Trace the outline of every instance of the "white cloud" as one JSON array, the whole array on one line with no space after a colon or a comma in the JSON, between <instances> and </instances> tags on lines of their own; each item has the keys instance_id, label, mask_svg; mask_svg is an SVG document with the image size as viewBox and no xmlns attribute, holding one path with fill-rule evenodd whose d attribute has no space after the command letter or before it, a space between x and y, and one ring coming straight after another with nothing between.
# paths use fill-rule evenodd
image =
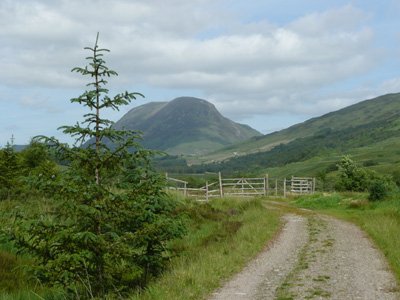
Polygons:
<instances>
[{"instance_id":1,"label":"white cloud","mask_svg":"<svg viewBox=\"0 0 400 300\"><path fill-rule=\"evenodd\" d=\"M333 95L336 100L320 100L314 93L325 86L342 81L370 70L380 61L373 47L374 32L365 25L369 17L366 13L350 5L304 16L285 25L276 25L266 19L247 23L236 20L238 16L214 8L225 1L197 0L191 1L177 0L165 1L161 0L135 1L122 0L112 1L101 0L15 1L8 0L0 2L0 81L9 85L62 88L81 87L82 81L77 74L72 74L68 71L73 67L84 63L82 58L87 54L81 48L93 44L96 32L100 30L100 45L113 50L105 60L121 74L120 83L132 82L158 88L196 90L209 99L230 116L246 116L258 113L284 112L301 113L323 111L349 102Z\"/></svg>"},{"instance_id":2,"label":"white cloud","mask_svg":"<svg viewBox=\"0 0 400 300\"><path fill-rule=\"evenodd\" d=\"M25 108L32 110L43 110L48 113L57 113L61 112L61 109L55 105L54 101L53 101L47 97L38 93L37 94L31 95L25 95L18 99L18 101L19 105Z\"/></svg>"},{"instance_id":3,"label":"white cloud","mask_svg":"<svg viewBox=\"0 0 400 300\"><path fill-rule=\"evenodd\" d=\"M311 13L293 21L288 27L295 31L303 34L315 36L315 35L319 36L329 34L336 32L351 31L360 26L369 18L369 15L361 10L351 5L347 5L339 8L317 13Z\"/></svg>"},{"instance_id":4,"label":"white cloud","mask_svg":"<svg viewBox=\"0 0 400 300\"><path fill-rule=\"evenodd\" d=\"M400 77L396 77L398 78L395 78L382 82L379 88L379 93L385 94L388 93L396 93L400 92Z\"/></svg>"}]
</instances>

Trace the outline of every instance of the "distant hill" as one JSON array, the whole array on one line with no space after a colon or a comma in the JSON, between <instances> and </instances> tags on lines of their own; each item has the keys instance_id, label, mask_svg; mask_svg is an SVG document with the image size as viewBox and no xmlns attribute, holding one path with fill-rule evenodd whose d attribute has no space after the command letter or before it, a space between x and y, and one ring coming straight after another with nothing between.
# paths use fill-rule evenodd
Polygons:
<instances>
[{"instance_id":1,"label":"distant hill","mask_svg":"<svg viewBox=\"0 0 400 300\"><path fill-rule=\"evenodd\" d=\"M22 151L30 145L13 145L13 149L18 152Z\"/></svg>"},{"instance_id":2,"label":"distant hill","mask_svg":"<svg viewBox=\"0 0 400 300\"><path fill-rule=\"evenodd\" d=\"M309 138L314 136L327 137L347 131L357 133L360 138L361 132L365 139L365 135L371 137L372 141L373 130L384 131L386 135L398 134L398 122L400 122L400 94L389 94L372 99L363 101L358 103L328 114L319 117L313 118L285 129L265 135L254 137L247 141L226 147L215 152L201 157L199 161L203 163L208 163L214 161L221 161L236 156L241 156L261 152L266 152L279 145L282 146L300 138Z\"/></svg>"},{"instance_id":3,"label":"distant hill","mask_svg":"<svg viewBox=\"0 0 400 300\"><path fill-rule=\"evenodd\" d=\"M122 129L122 128L143 131L143 139L142 144L151 149L162 150L170 154L179 154L194 155L203 154L220 148L229 145L247 140L252 137L261 135L259 132L246 125L236 123L222 116L217 110L214 105L205 100L191 97L181 97L168 102L153 102L134 108L127 113L115 124L115 128Z\"/></svg>"},{"instance_id":4,"label":"distant hill","mask_svg":"<svg viewBox=\"0 0 400 300\"><path fill-rule=\"evenodd\" d=\"M332 156L349 153L359 153L360 148L364 158L382 160L376 155L384 155L385 151L377 153L377 149L384 148L391 144L395 145L400 136L400 94L389 94L372 99L367 100L334 112L306 121L283 130L266 135L254 137L245 142L230 146L197 159L193 158L192 162L202 163L201 166L194 167L196 172L223 170L227 172L244 171L262 171L268 168L281 167L293 163L301 162L316 157L321 157L330 162ZM392 163L400 162L400 150L391 154ZM368 153L368 149L375 149L374 152Z\"/></svg>"}]
</instances>

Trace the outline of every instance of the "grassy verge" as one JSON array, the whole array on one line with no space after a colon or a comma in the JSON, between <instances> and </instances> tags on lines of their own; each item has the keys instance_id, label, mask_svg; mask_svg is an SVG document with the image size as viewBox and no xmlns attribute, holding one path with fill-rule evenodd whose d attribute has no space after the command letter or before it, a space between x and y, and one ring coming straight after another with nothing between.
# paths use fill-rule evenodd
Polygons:
<instances>
[{"instance_id":1,"label":"grassy verge","mask_svg":"<svg viewBox=\"0 0 400 300\"><path fill-rule=\"evenodd\" d=\"M395 197L390 200L372 203L367 201L367 195L347 193L345 194L315 195L296 199L292 203L298 207L307 208L330 214L343 219L354 222L358 225L371 237L374 242L380 249L386 257L399 282L400 280L400 199Z\"/></svg>"},{"instance_id":2,"label":"grassy verge","mask_svg":"<svg viewBox=\"0 0 400 300\"><path fill-rule=\"evenodd\" d=\"M131 297L131 299L200 299L204 298L219 286L225 280L237 272L264 247L267 241L273 238L280 225L278 212L265 209L262 205L262 200L228 199L222 200L218 199L206 204L195 204L186 210L189 217L189 234L183 239L177 242L174 247L182 249L181 254L171 262L171 269L156 281L150 284L146 290L141 293Z\"/></svg>"}]
</instances>

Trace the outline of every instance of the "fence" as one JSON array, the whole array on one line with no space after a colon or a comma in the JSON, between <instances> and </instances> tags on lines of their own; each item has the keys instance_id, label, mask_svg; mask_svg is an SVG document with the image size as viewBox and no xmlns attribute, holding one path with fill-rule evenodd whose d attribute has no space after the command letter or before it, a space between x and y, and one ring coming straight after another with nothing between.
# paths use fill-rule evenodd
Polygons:
<instances>
[{"instance_id":1,"label":"fence","mask_svg":"<svg viewBox=\"0 0 400 300\"><path fill-rule=\"evenodd\" d=\"M170 177L166 173L166 177L168 184L168 189L177 191L183 193L184 196L207 201L211 198L229 196L251 197L258 196L273 196L277 197L281 196L285 197L289 194L309 194L315 192L315 178L301 177L292 177L290 181L286 179L280 180L267 176L258 178L222 178L221 173L218 173L218 181L210 183L207 180L205 186L198 188L192 188L188 187L188 182Z\"/></svg>"},{"instance_id":2,"label":"fence","mask_svg":"<svg viewBox=\"0 0 400 300\"><path fill-rule=\"evenodd\" d=\"M315 191L315 178L303 177L292 177L291 182L291 191L292 193L301 194L314 193Z\"/></svg>"}]
</instances>

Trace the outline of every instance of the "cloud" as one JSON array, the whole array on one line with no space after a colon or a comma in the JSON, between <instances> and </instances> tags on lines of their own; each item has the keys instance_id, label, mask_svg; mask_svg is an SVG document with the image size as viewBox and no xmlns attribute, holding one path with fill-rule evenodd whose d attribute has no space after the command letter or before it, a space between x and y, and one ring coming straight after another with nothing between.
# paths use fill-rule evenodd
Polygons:
<instances>
[{"instance_id":1,"label":"cloud","mask_svg":"<svg viewBox=\"0 0 400 300\"><path fill-rule=\"evenodd\" d=\"M370 17L367 13L351 5L346 5L341 7L322 12L308 14L290 23L288 27L297 32L308 35L315 36L325 35L337 32L351 31L358 27L363 27L363 25Z\"/></svg>"},{"instance_id":2,"label":"cloud","mask_svg":"<svg viewBox=\"0 0 400 300\"><path fill-rule=\"evenodd\" d=\"M341 105L328 104L345 102L318 100L314 92L326 86L369 71L380 61L373 47L374 32L366 25L369 16L359 9L349 5L317 13L312 13L282 25L277 25L267 19L249 22L238 21L238 16L229 10L212 9L223 6L226 1L196 0L190 1L176 0L122 1L91 0L75 1L16 1L7 0L0 3L0 44L0 53L1 81L10 85L60 88L76 88L84 85L78 75L69 73L70 68L84 64L82 47L93 44L95 33L100 30L100 45L113 50L105 60L120 73L119 84L134 83L156 88L195 90L214 102L218 107L231 116L242 117L258 113L286 112L299 113L324 110ZM36 106L44 105L34 97Z\"/></svg>"},{"instance_id":3,"label":"cloud","mask_svg":"<svg viewBox=\"0 0 400 300\"><path fill-rule=\"evenodd\" d=\"M35 94L33 95L25 95L18 99L18 102L21 107L28 109L39 110L43 110L48 113L60 113L61 111L60 107L55 106L53 102L48 98L45 96L39 94Z\"/></svg>"},{"instance_id":4,"label":"cloud","mask_svg":"<svg viewBox=\"0 0 400 300\"><path fill-rule=\"evenodd\" d=\"M400 77L396 77L398 78L393 78L389 80L382 82L378 90L380 91L378 92L384 94L391 93L398 93L400 90Z\"/></svg>"}]
</instances>

